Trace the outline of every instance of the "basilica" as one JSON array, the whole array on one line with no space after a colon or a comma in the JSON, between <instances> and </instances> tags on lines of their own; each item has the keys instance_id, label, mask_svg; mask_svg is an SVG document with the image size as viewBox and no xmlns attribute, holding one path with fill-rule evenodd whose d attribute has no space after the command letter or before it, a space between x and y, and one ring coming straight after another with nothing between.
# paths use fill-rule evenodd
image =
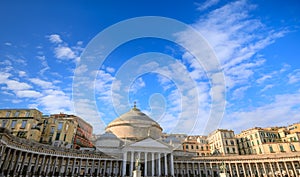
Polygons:
<instances>
[{"instance_id":1,"label":"basilica","mask_svg":"<svg viewBox=\"0 0 300 177\"><path fill-rule=\"evenodd\" d=\"M233 141L234 139L232 132L219 130L220 136L216 133L210 136L211 140L217 144L211 144L212 148L216 148L223 143L227 145L224 150L214 151L220 153L197 155L196 152L187 151L187 148L194 149L202 149L200 147L189 144L182 146L182 142L170 135L164 135L162 127L155 121L134 106L131 110L117 118L107 125L105 133L101 135L94 140L95 150L79 150L42 144L13 136L10 131L5 128L0 128L0 176L72 176L133 176L133 171L137 169L135 163L138 162L141 173L141 176L160 176L215 177L219 176L221 169L230 176L242 177L249 176L284 176L293 177L299 176L300 164L300 155L297 145L295 151L286 151L281 153L247 154L238 154L238 141Z\"/></svg>"}]
</instances>

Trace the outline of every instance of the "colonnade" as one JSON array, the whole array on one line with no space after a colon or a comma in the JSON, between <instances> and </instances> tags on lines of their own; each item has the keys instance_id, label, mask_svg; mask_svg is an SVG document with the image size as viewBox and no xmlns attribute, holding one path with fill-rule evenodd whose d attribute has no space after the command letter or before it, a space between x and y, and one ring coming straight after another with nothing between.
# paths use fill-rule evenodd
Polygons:
<instances>
[{"instance_id":1,"label":"colonnade","mask_svg":"<svg viewBox=\"0 0 300 177\"><path fill-rule=\"evenodd\" d=\"M42 154L24 150L25 149L16 149L9 147L1 146L1 152L0 171L3 176L41 176L39 175L48 176L77 176L81 175L86 176L86 175L93 176L121 176L122 161L115 159L109 159L93 157L67 156L56 154Z\"/></svg>"},{"instance_id":2,"label":"colonnade","mask_svg":"<svg viewBox=\"0 0 300 177\"><path fill-rule=\"evenodd\" d=\"M145 152L141 150L139 151L132 149L123 150L123 156L119 158L108 156L100 152L81 151L54 147L31 142L27 140L20 139L4 132L0 132L0 176L53 176L57 177L61 176L97 176L101 177L108 176L132 176L132 171L135 170L135 164L136 159L140 159L140 169L142 172L142 176L182 176L191 177L195 176L200 177L217 177L220 173L220 165L223 164L226 168L226 172L232 177L244 177L248 176L267 177L296 177L300 175L300 152L287 153L263 155L256 155L205 157L194 158L185 156L179 156L176 152L162 151L149 152L150 148Z\"/></svg>"},{"instance_id":3,"label":"colonnade","mask_svg":"<svg viewBox=\"0 0 300 177\"><path fill-rule=\"evenodd\" d=\"M250 177L254 176L259 177L298 177L300 174L300 158L297 156L293 156L285 158L248 159L238 160L238 155L235 160L227 159L224 157L219 160L212 160L208 159L204 161L203 160L183 161L175 161L174 164L175 172L175 176L185 176L190 177L194 176L201 177L218 177L221 172L219 167L223 164L226 168L226 173L231 177Z\"/></svg>"},{"instance_id":4,"label":"colonnade","mask_svg":"<svg viewBox=\"0 0 300 177\"><path fill-rule=\"evenodd\" d=\"M122 167L123 173L122 171L123 176L132 176L131 172L136 169L135 165L136 159L139 159L139 163L140 169L142 176L174 176L173 158L173 154L171 153L163 152L165 153L157 152L141 152L129 151L123 153L123 169Z\"/></svg>"}]
</instances>

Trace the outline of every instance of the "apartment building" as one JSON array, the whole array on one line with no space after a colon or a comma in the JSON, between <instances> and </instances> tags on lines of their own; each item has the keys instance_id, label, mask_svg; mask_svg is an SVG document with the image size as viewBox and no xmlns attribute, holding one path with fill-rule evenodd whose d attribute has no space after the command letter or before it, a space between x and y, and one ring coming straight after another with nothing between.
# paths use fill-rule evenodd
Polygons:
<instances>
[{"instance_id":1,"label":"apartment building","mask_svg":"<svg viewBox=\"0 0 300 177\"><path fill-rule=\"evenodd\" d=\"M35 109L0 109L0 126L7 129L14 135L18 137L27 139L32 140L38 142L40 139L42 132L43 127L42 120L42 113L39 111Z\"/></svg>"},{"instance_id":2,"label":"apartment building","mask_svg":"<svg viewBox=\"0 0 300 177\"><path fill-rule=\"evenodd\" d=\"M207 156L211 155L210 148L209 144L208 143L207 136L187 136L184 141L183 144L183 151L190 152L194 152L198 155L196 156Z\"/></svg>"},{"instance_id":3,"label":"apartment building","mask_svg":"<svg viewBox=\"0 0 300 177\"><path fill-rule=\"evenodd\" d=\"M237 155L238 153L238 149L234 132L233 130L222 129L218 129L213 132L209 134L207 138L209 146L210 146L210 151L212 155Z\"/></svg>"},{"instance_id":4,"label":"apartment building","mask_svg":"<svg viewBox=\"0 0 300 177\"><path fill-rule=\"evenodd\" d=\"M293 152L300 149L299 132L295 131L291 131L286 127L269 127L267 128L255 127L250 129L242 131L240 134L236 135L239 150L239 154L244 155L257 154L261 154L280 153Z\"/></svg>"}]
</instances>

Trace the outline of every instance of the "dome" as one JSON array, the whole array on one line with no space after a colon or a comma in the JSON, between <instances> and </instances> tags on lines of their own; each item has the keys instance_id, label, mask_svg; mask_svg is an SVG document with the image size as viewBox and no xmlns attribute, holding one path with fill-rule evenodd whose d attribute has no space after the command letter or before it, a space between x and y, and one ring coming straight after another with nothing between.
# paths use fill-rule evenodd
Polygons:
<instances>
[{"instance_id":1,"label":"dome","mask_svg":"<svg viewBox=\"0 0 300 177\"><path fill-rule=\"evenodd\" d=\"M122 115L116 119L111 122L106 128L107 133L109 131L116 135L117 137L121 139L136 140L145 138L150 136L151 137L155 139L157 139L161 137L162 133L162 129L158 123L142 112L134 106L134 108L133 108L128 112Z\"/></svg>"},{"instance_id":2,"label":"dome","mask_svg":"<svg viewBox=\"0 0 300 177\"><path fill-rule=\"evenodd\" d=\"M105 133L100 136L100 137L96 139L95 144L98 147L119 147L121 142L121 140L117 138L118 137L111 132L105 132Z\"/></svg>"}]
</instances>

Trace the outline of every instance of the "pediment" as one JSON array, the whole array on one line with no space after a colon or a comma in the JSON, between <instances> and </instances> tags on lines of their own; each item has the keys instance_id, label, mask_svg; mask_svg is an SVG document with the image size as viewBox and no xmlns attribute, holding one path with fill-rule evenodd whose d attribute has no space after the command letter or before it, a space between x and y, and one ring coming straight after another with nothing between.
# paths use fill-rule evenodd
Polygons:
<instances>
[{"instance_id":1,"label":"pediment","mask_svg":"<svg viewBox=\"0 0 300 177\"><path fill-rule=\"evenodd\" d=\"M171 150L171 147L168 145L164 143L159 140L156 140L151 138L148 138L141 140L137 142L131 143L133 144L129 144L125 147L128 149L128 148L133 149L147 148L148 149L160 149Z\"/></svg>"}]
</instances>

